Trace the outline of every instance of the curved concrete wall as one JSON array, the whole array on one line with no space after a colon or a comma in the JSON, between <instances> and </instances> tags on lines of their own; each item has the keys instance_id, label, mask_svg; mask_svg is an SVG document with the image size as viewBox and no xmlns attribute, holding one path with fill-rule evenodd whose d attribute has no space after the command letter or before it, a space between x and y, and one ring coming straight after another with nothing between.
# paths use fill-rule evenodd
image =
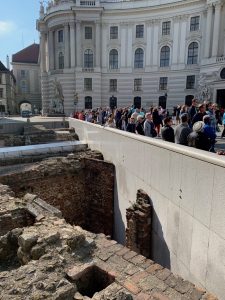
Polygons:
<instances>
[{"instance_id":1,"label":"curved concrete wall","mask_svg":"<svg viewBox=\"0 0 225 300\"><path fill-rule=\"evenodd\" d=\"M151 198L154 210L153 223L153 241L152 258L161 264L168 267L174 272L191 281L206 288L221 299L225 299L225 173L225 157L191 148L173 144L151 138L143 137L113 129L103 127L74 119L70 119L70 127L74 127L81 140L86 141L91 149L101 151L105 159L115 164L116 170L115 215L115 238L123 244L125 238L126 216L126 210L135 199L137 190L141 188L148 193Z\"/></svg>"}]
</instances>

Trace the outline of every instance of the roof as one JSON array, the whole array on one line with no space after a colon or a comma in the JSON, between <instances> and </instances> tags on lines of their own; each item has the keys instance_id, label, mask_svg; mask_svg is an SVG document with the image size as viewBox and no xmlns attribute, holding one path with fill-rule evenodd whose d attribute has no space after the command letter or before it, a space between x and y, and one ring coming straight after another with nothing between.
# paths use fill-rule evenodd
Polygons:
<instances>
[{"instance_id":1,"label":"roof","mask_svg":"<svg viewBox=\"0 0 225 300\"><path fill-rule=\"evenodd\" d=\"M10 72L9 71L0 60L0 71L6 72Z\"/></svg>"},{"instance_id":2,"label":"roof","mask_svg":"<svg viewBox=\"0 0 225 300\"><path fill-rule=\"evenodd\" d=\"M16 53L12 55L12 62L16 63L32 63L36 64L38 63L39 51L39 44L35 44L35 43L31 45Z\"/></svg>"}]
</instances>

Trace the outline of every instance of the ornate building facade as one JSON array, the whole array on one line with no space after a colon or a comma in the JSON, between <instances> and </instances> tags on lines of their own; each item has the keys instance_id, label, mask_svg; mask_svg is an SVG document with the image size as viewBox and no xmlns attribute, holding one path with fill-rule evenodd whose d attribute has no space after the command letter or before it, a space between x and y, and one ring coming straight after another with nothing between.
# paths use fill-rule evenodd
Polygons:
<instances>
[{"instance_id":1,"label":"ornate building facade","mask_svg":"<svg viewBox=\"0 0 225 300\"><path fill-rule=\"evenodd\" d=\"M221 105L225 107L225 0L171 0L133 1L107 0L103 1L95 0L57 0L49 2L47 7L41 6L37 27L40 33L41 77L43 113L54 111L55 87L54 82L59 82L63 95L61 100L66 114L71 113L74 109L93 108L101 106L115 106L120 107L134 104L138 106L148 107L152 105L161 105L169 109L178 104L189 104L194 95L203 99L203 95Z\"/></svg>"}]
</instances>

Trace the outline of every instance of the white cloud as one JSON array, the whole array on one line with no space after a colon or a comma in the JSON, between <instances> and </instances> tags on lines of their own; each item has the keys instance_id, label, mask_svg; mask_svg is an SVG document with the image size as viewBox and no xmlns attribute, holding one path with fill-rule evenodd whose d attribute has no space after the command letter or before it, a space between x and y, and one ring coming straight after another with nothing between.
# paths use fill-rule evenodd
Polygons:
<instances>
[{"instance_id":1,"label":"white cloud","mask_svg":"<svg viewBox=\"0 0 225 300\"><path fill-rule=\"evenodd\" d=\"M16 27L14 23L10 21L1 21L0 19L0 36L4 36L3 35L11 33Z\"/></svg>"}]
</instances>

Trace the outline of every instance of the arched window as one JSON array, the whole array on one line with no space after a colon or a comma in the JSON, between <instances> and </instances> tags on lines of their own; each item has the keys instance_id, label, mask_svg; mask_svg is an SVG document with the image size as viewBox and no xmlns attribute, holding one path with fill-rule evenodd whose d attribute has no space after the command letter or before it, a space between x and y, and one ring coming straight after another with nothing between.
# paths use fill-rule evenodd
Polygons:
<instances>
[{"instance_id":1,"label":"arched window","mask_svg":"<svg viewBox=\"0 0 225 300\"><path fill-rule=\"evenodd\" d=\"M193 42L189 45L188 50L188 55L187 64L197 64L198 60L198 44L197 42Z\"/></svg>"},{"instance_id":2,"label":"arched window","mask_svg":"<svg viewBox=\"0 0 225 300\"><path fill-rule=\"evenodd\" d=\"M90 49L86 49L84 53L84 67L87 68L93 68L93 51Z\"/></svg>"},{"instance_id":3,"label":"arched window","mask_svg":"<svg viewBox=\"0 0 225 300\"><path fill-rule=\"evenodd\" d=\"M134 68L143 68L144 62L144 53L143 49L139 48L137 49L136 49L135 53L134 64Z\"/></svg>"},{"instance_id":4,"label":"arched window","mask_svg":"<svg viewBox=\"0 0 225 300\"><path fill-rule=\"evenodd\" d=\"M118 69L118 51L116 49L112 49L109 54L109 68L112 69Z\"/></svg>"},{"instance_id":5,"label":"arched window","mask_svg":"<svg viewBox=\"0 0 225 300\"><path fill-rule=\"evenodd\" d=\"M62 52L60 52L59 55L59 69L63 69L64 67L64 56Z\"/></svg>"},{"instance_id":6,"label":"arched window","mask_svg":"<svg viewBox=\"0 0 225 300\"><path fill-rule=\"evenodd\" d=\"M85 99L85 109L92 109L92 97L88 96L86 96Z\"/></svg>"},{"instance_id":7,"label":"arched window","mask_svg":"<svg viewBox=\"0 0 225 300\"><path fill-rule=\"evenodd\" d=\"M160 67L165 67L169 66L170 60L170 50L169 46L164 46L161 48L160 57Z\"/></svg>"}]
</instances>

